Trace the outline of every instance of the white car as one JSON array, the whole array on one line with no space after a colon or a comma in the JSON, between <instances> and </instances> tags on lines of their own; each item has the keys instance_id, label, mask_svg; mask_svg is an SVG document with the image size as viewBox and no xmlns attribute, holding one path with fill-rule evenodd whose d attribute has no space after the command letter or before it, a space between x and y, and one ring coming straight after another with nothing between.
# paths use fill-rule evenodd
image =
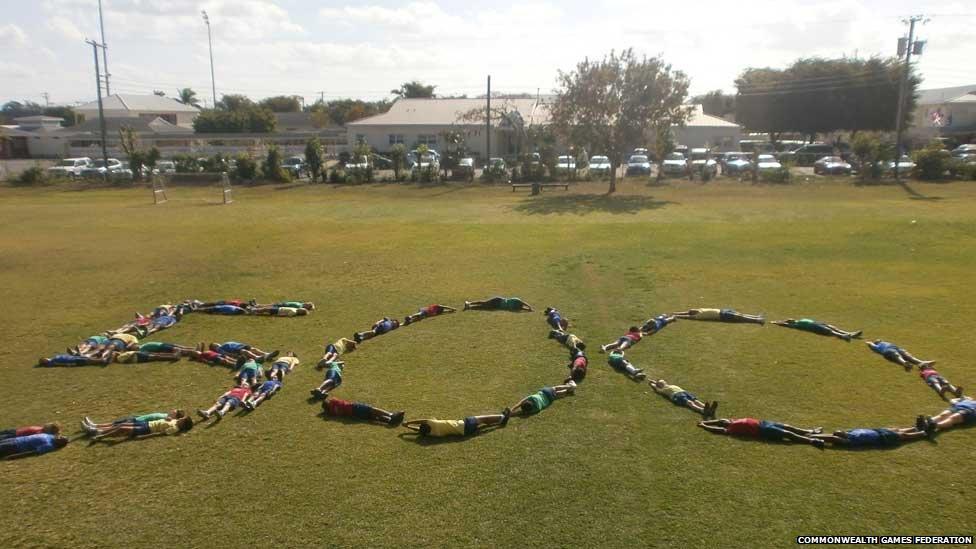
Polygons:
<instances>
[{"instance_id":1,"label":"white car","mask_svg":"<svg viewBox=\"0 0 976 549\"><path fill-rule=\"evenodd\" d=\"M47 171L51 176L58 176L77 177L81 175L82 170L91 166L92 162L90 158L86 157L70 158L62 160L54 166L48 168Z\"/></svg>"},{"instance_id":2,"label":"white car","mask_svg":"<svg viewBox=\"0 0 976 549\"><path fill-rule=\"evenodd\" d=\"M672 152L665 156L661 166L662 173L665 175L674 175L683 176L687 174L688 167L686 158L682 153L676 152Z\"/></svg>"},{"instance_id":3,"label":"white car","mask_svg":"<svg viewBox=\"0 0 976 549\"><path fill-rule=\"evenodd\" d=\"M428 151L428 152L415 156L416 159L414 164L413 169L428 169L439 170L439 154L435 151Z\"/></svg>"},{"instance_id":4,"label":"white car","mask_svg":"<svg viewBox=\"0 0 976 549\"><path fill-rule=\"evenodd\" d=\"M898 163L898 167L900 174L906 174L912 171L912 170L916 165L908 155L902 155ZM895 168L895 163L893 160L886 162L885 167L888 172L894 172Z\"/></svg>"},{"instance_id":5,"label":"white car","mask_svg":"<svg viewBox=\"0 0 976 549\"><path fill-rule=\"evenodd\" d=\"M716 161L711 158L710 151L705 148L696 148L691 150L690 154L691 162L691 166L695 173L703 177L707 174L708 177L714 177L717 175L718 165Z\"/></svg>"},{"instance_id":6,"label":"white car","mask_svg":"<svg viewBox=\"0 0 976 549\"><path fill-rule=\"evenodd\" d=\"M608 156L591 156L588 166L589 173L600 174L609 174L611 167Z\"/></svg>"},{"instance_id":7,"label":"white car","mask_svg":"<svg viewBox=\"0 0 976 549\"><path fill-rule=\"evenodd\" d=\"M757 163L758 172L770 171L782 169L782 164L772 155L764 154L758 156Z\"/></svg>"},{"instance_id":8,"label":"white car","mask_svg":"<svg viewBox=\"0 0 976 549\"><path fill-rule=\"evenodd\" d=\"M109 158L106 166L106 162L102 159L95 159L92 164L82 170L80 175L83 177L99 177L104 176L107 172L110 174L119 171L123 169L122 162L114 158Z\"/></svg>"},{"instance_id":9,"label":"white car","mask_svg":"<svg viewBox=\"0 0 976 549\"><path fill-rule=\"evenodd\" d=\"M158 161L156 165L156 172L160 174L171 174L175 173L176 169L175 162L171 161Z\"/></svg>"},{"instance_id":10,"label":"white car","mask_svg":"<svg viewBox=\"0 0 976 549\"><path fill-rule=\"evenodd\" d=\"M557 158L556 171L559 172L573 172L576 168L576 164L574 159L570 156L560 156Z\"/></svg>"},{"instance_id":11,"label":"white car","mask_svg":"<svg viewBox=\"0 0 976 549\"><path fill-rule=\"evenodd\" d=\"M650 162L646 155L632 155L628 160L625 174L628 176L633 175L649 175L651 172Z\"/></svg>"}]
</instances>

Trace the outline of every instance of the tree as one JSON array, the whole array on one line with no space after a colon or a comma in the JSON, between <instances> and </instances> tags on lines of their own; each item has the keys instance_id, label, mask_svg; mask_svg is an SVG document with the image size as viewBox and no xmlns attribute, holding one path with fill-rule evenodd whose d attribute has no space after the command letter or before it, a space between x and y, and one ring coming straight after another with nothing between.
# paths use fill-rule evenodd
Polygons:
<instances>
[{"instance_id":1,"label":"tree","mask_svg":"<svg viewBox=\"0 0 976 549\"><path fill-rule=\"evenodd\" d=\"M229 111L225 110L204 110L193 121L194 130L198 133L269 133L274 131L277 121L273 113L267 109L251 105L240 110Z\"/></svg>"},{"instance_id":2,"label":"tree","mask_svg":"<svg viewBox=\"0 0 976 549\"><path fill-rule=\"evenodd\" d=\"M289 174L282 169L282 156L280 151L276 145L272 145L268 147L266 158L262 166L262 170L265 178L280 182L286 182L290 181Z\"/></svg>"},{"instance_id":3,"label":"tree","mask_svg":"<svg viewBox=\"0 0 976 549\"><path fill-rule=\"evenodd\" d=\"M559 72L560 87L551 108L551 120L556 132L570 143L595 151L606 151L611 163L609 194L616 191L616 169L624 152L630 147L643 143L648 132L653 129L683 124L690 112L685 104L689 82L683 72L674 70L659 57L637 57L630 48L618 54L612 51L600 61L582 60L572 72Z\"/></svg>"},{"instance_id":4,"label":"tree","mask_svg":"<svg viewBox=\"0 0 976 549\"><path fill-rule=\"evenodd\" d=\"M120 147L128 158L130 168L133 174L133 179L139 181L142 177L142 169L146 161L146 152L140 149L138 138L132 128L123 124L119 129L119 138Z\"/></svg>"},{"instance_id":5,"label":"tree","mask_svg":"<svg viewBox=\"0 0 976 549\"><path fill-rule=\"evenodd\" d=\"M45 107L42 114L45 116L57 117L63 119L63 126L68 127L73 126L77 124L77 115L72 107L68 106L52 106L50 107Z\"/></svg>"},{"instance_id":6,"label":"tree","mask_svg":"<svg viewBox=\"0 0 976 549\"><path fill-rule=\"evenodd\" d=\"M734 95L726 94L721 90L714 90L701 95L693 96L690 103L697 104L701 104L704 113L710 115L720 117L725 117L726 115L735 113L735 101L736 97Z\"/></svg>"},{"instance_id":7,"label":"tree","mask_svg":"<svg viewBox=\"0 0 976 549\"><path fill-rule=\"evenodd\" d=\"M889 131L894 129L903 65L896 59L829 59L811 58L798 60L785 69L759 68L747 68L736 81L738 91L735 104L736 120L752 131L779 132L800 132L812 136L817 133L847 130L855 132L863 130ZM907 125L910 121L916 103L915 92L921 79L910 72L903 121Z\"/></svg>"},{"instance_id":8,"label":"tree","mask_svg":"<svg viewBox=\"0 0 976 549\"><path fill-rule=\"evenodd\" d=\"M391 90L390 93L404 99L415 98L431 98L435 97L434 90L437 86L433 85L427 85L415 80L413 81L403 83L400 88Z\"/></svg>"},{"instance_id":9,"label":"tree","mask_svg":"<svg viewBox=\"0 0 976 549\"><path fill-rule=\"evenodd\" d=\"M383 113L388 111L392 103L385 100L370 102L348 99L343 99L326 102L319 101L305 109L313 113L313 121L321 122L323 128L330 120L333 124L341 126L353 121L370 116ZM320 115L317 113L325 113Z\"/></svg>"},{"instance_id":10,"label":"tree","mask_svg":"<svg viewBox=\"0 0 976 549\"><path fill-rule=\"evenodd\" d=\"M306 162L311 173L311 181L314 183L322 172L323 164L323 151L322 146L318 137L314 137L307 142L304 153Z\"/></svg>"},{"instance_id":11,"label":"tree","mask_svg":"<svg viewBox=\"0 0 976 549\"><path fill-rule=\"evenodd\" d=\"M398 181L400 180L400 174L405 165L406 157L407 153L406 148L403 144L396 144L391 148L390 156L394 173L394 179Z\"/></svg>"},{"instance_id":12,"label":"tree","mask_svg":"<svg viewBox=\"0 0 976 549\"><path fill-rule=\"evenodd\" d=\"M177 101L185 105L199 107L200 103L196 96L196 92L190 88L177 89Z\"/></svg>"},{"instance_id":13,"label":"tree","mask_svg":"<svg viewBox=\"0 0 976 549\"><path fill-rule=\"evenodd\" d=\"M258 105L274 112L301 112L301 104L298 96L276 96L267 98L259 102Z\"/></svg>"},{"instance_id":14,"label":"tree","mask_svg":"<svg viewBox=\"0 0 976 549\"><path fill-rule=\"evenodd\" d=\"M14 124L14 119L22 117L41 115L43 112L43 108L40 104L26 100L22 102L16 101L10 101L4 104L0 111L4 124Z\"/></svg>"},{"instance_id":15,"label":"tree","mask_svg":"<svg viewBox=\"0 0 976 549\"><path fill-rule=\"evenodd\" d=\"M254 106L254 102L244 95L240 94L226 94L221 96L221 99L216 103L216 108L228 111L240 111Z\"/></svg>"},{"instance_id":16,"label":"tree","mask_svg":"<svg viewBox=\"0 0 976 549\"><path fill-rule=\"evenodd\" d=\"M675 145L673 133L671 127L659 126L654 129L653 151L658 161L656 180L659 184L663 178L663 162L668 154L674 151Z\"/></svg>"}]
</instances>

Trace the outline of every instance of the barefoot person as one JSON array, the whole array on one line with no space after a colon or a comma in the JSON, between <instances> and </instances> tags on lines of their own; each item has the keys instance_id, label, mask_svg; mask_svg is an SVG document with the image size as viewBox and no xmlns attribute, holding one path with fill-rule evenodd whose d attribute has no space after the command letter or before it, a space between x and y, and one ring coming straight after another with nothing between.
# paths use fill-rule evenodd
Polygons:
<instances>
[{"instance_id":1,"label":"barefoot person","mask_svg":"<svg viewBox=\"0 0 976 549\"><path fill-rule=\"evenodd\" d=\"M613 351L608 356L608 364L617 371L623 373L635 381L640 381L646 378L646 375L643 370L635 367L625 358L625 354L621 351Z\"/></svg>"},{"instance_id":2,"label":"barefoot person","mask_svg":"<svg viewBox=\"0 0 976 549\"><path fill-rule=\"evenodd\" d=\"M946 392L953 393L957 398L963 396L963 388L960 386L955 386L951 383L930 365L927 364L920 367L919 376L934 390L942 397L944 398Z\"/></svg>"},{"instance_id":3,"label":"barefoot person","mask_svg":"<svg viewBox=\"0 0 976 549\"><path fill-rule=\"evenodd\" d=\"M456 312L455 308L437 304L432 304L418 310L418 312L404 318L403 325L408 325L414 322L443 314Z\"/></svg>"},{"instance_id":4,"label":"barefoot person","mask_svg":"<svg viewBox=\"0 0 976 549\"><path fill-rule=\"evenodd\" d=\"M641 333L646 336L655 334L660 331L668 325L676 321L677 317L673 315L661 314L644 322L644 324L639 328Z\"/></svg>"},{"instance_id":5,"label":"barefoot person","mask_svg":"<svg viewBox=\"0 0 976 549\"><path fill-rule=\"evenodd\" d=\"M551 330L548 337L561 343L572 351L579 350L585 350L586 346L584 342L577 336L560 330Z\"/></svg>"},{"instance_id":6,"label":"barefoot person","mask_svg":"<svg viewBox=\"0 0 976 549\"><path fill-rule=\"evenodd\" d=\"M568 329L569 323L567 319L565 319L557 309L551 307L547 307L544 312L547 322L553 330L564 331Z\"/></svg>"},{"instance_id":7,"label":"barefoot person","mask_svg":"<svg viewBox=\"0 0 976 549\"><path fill-rule=\"evenodd\" d=\"M334 343L326 345L322 359L317 363L316 368L321 369L327 367L329 363L339 361L341 355L353 352L357 346L357 342L345 338L341 338Z\"/></svg>"},{"instance_id":8,"label":"barefoot person","mask_svg":"<svg viewBox=\"0 0 976 549\"><path fill-rule=\"evenodd\" d=\"M905 350L892 343L878 339L866 343L871 350L881 355L889 361L904 367L906 371L910 371L916 365L920 367L933 365L936 361L924 361L915 357Z\"/></svg>"},{"instance_id":9,"label":"barefoot person","mask_svg":"<svg viewBox=\"0 0 976 549\"><path fill-rule=\"evenodd\" d=\"M779 441L788 440L792 442L803 442L823 449L825 442L811 436L822 432L822 428L805 429L782 423L752 418L742 418L734 419L724 418L718 419L705 420L698 423L699 426L710 432L734 436L772 441Z\"/></svg>"},{"instance_id":10,"label":"barefoot person","mask_svg":"<svg viewBox=\"0 0 976 549\"><path fill-rule=\"evenodd\" d=\"M368 331L354 333L354 339L356 343L362 343L362 342L384 334L399 328L400 322L397 320L385 317L373 323L372 328Z\"/></svg>"},{"instance_id":11,"label":"barefoot person","mask_svg":"<svg viewBox=\"0 0 976 549\"><path fill-rule=\"evenodd\" d=\"M323 412L326 416L337 417L355 418L366 421L375 421L393 426L401 424L405 415L404 411L393 412L387 411L364 403L347 401L327 395L322 403Z\"/></svg>"},{"instance_id":12,"label":"barefoot person","mask_svg":"<svg viewBox=\"0 0 976 549\"><path fill-rule=\"evenodd\" d=\"M706 321L713 321L733 323L748 323L765 324L765 319L760 315L756 315L741 313L732 309L702 308L695 308L680 312L673 313L673 317L684 319Z\"/></svg>"},{"instance_id":13,"label":"barefoot person","mask_svg":"<svg viewBox=\"0 0 976 549\"><path fill-rule=\"evenodd\" d=\"M601 346L601 352L606 352L614 350L624 351L629 348L637 344L643 337L640 329L636 326L632 326L627 330L629 331L614 342Z\"/></svg>"},{"instance_id":14,"label":"barefoot person","mask_svg":"<svg viewBox=\"0 0 976 549\"><path fill-rule=\"evenodd\" d=\"M209 419L214 414L218 415L219 420L223 418L225 414L237 408L242 406L243 402L251 395L252 391L250 387L246 385L242 385L233 388L222 394L212 406L205 410L197 410L197 412L204 420Z\"/></svg>"},{"instance_id":15,"label":"barefoot person","mask_svg":"<svg viewBox=\"0 0 976 549\"><path fill-rule=\"evenodd\" d=\"M86 431L92 427L100 431L107 430L115 426L138 423L145 423L158 420L179 419L187 416L186 412L181 409L174 409L167 412L155 412L132 416L123 417L106 423L99 423L92 421L87 415L81 422L82 426Z\"/></svg>"},{"instance_id":16,"label":"barefoot person","mask_svg":"<svg viewBox=\"0 0 976 549\"><path fill-rule=\"evenodd\" d=\"M849 332L832 325L809 319L789 319L782 321L774 321L771 323L781 326L814 333L820 335L837 337L849 341L854 338L860 338L862 331Z\"/></svg>"},{"instance_id":17,"label":"barefoot person","mask_svg":"<svg viewBox=\"0 0 976 549\"><path fill-rule=\"evenodd\" d=\"M716 401L706 403L699 401L695 395L687 391L676 385L669 384L663 379L649 381L649 385L654 392L667 398L675 405L688 408L700 414L706 418L714 418L715 411L720 403Z\"/></svg>"},{"instance_id":18,"label":"barefoot person","mask_svg":"<svg viewBox=\"0 0 976 549\"><path fill-rule=\"evenodd\" d=\"M480 430L495 427L504 427L508 423L509 415L506 411L501 414L496 414L465 417L463 420L451 420L423 419L406 421L403 426L424 436L439 437L447 437L456 436L461 437L472 436Z\"/></svg>"},{"instance_id":19,"label":"barefoot person","mask_svg":"<svg viewBox=\"0 0 976 549\"><path fill-rule=\"evenodd\" d=\"M828 442L835 446L841 446L849 448L891 448L899 446L903 442L924 439L927 435L924 430L918 430L914 427L907 428L862 428L836 431L831 434L813 434L812 437Z\"/></svg>"},{"instance_id":20,"label":"barefoot person","mask_svg":"<svg viewBox=\"0 0 976 549\"><path fill-rule=\"evenodd\" d=\"M567 395L575 393L576 383L571 380L568 384L549 387L544 387L539 391L524 398L506 410L513 411L516 415L520 414L526 416L538 413L551 405L554 401Z\"/></svg>"},{"instance_id":21,"label":"barefoot person","mask_svg":"<svg viewBox=\"0 0 976 549\"><path fill-rule=\"evenodd\" d=\"M479 301L465 301L464 310L501 310L514 312L533 311L532 307L517 297L504 297L496 296L487 300Z\"/></svg>"}]
</instances>

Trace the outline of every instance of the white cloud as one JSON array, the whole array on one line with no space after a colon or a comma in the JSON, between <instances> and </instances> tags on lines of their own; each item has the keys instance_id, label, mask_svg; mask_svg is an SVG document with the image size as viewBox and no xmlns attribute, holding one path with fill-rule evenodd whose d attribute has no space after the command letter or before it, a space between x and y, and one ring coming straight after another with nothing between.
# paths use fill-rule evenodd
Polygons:
<instances>
[{"instance_id":1,"label":"white cloud","mask_svg":"<svg viewBox=\"0 0 976 549\"><path fill-rule=\"evenodd\" d=\"M36 75L35 71L28 67L19 64L0 61L0 77L7 79L23 79L32 78Z\"/></svg>"},{"instance_id":2,"label":"white cloud","mask_svg":"<svg viewBox=\"0 0 976 549\"><path fill-rule=\"evenodd\" d=\"M4 25L0 25L0 46L13 48L16 47L23 47L27 45L27 36L21 28L13 24L8 24Z\"/></svg>"},{"instance_id":3,"label":"white cloud","mask_svg":"<svg viewBox=\"0 0 976 549\"><path fill-rule=\"evenodd\" d=\"M49 29L56 32L65 38L72 40L82 41L86 38L85 34L68 18L61 16L54 16L47 19L46 24Z\"/></svg>"}]
</instances>

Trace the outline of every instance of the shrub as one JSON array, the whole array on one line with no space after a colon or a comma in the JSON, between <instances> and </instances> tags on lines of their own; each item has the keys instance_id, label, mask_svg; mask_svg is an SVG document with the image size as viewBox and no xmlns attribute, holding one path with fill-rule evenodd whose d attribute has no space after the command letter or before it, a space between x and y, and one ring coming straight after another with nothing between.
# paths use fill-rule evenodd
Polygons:
<instances>
[{"instance_id":1,"label":"shrub","mask_svg":"<svg viewBox=\"0 0 976 549\"><path fill-rule=\"evenodd\" d=\"M976 181L976 163L969 162L969 163L958 160L951 160L948 165L948 170L951 177L971 181Z\"/></svg>"},{"instance_id":2,"label":"shrub","mask_svg":"<svg viewBox=\"0 0 976 549\"><path fill-rule=\"evenodd\" d=\"M44 185L49 183L50 179L45 169L35 166L26 169L12 180L12 184L19 186L31 186Z\"/></svg>"},{"instance_id":3,"label":"shrub","mask_svg":"<svg viewBox=\"0 0 976 549\"><path fill-rule=\"evenodd\" d=\"M229 167L226 157L225 159L219 152L212 157L206 159L198 163L204 172L213 173L222 173L228 171Z\"/></svg>"},{"instance_id":4,"label":"shrub","mask_svg":"<svg viewBox=\"0 0 976 549\"><path fill-rule=\"evenodd\" d=\"M858 175L863 180L877 180L881 178L885 171L884 167L886 162L893 157L893 148L889 145L882 142L876 133L860 132L853 137L851 145L852 151L856 156L859 164Z\"/></svg>"},{"instance_id":5,"label":"shrub","mask_svg":"<svg viewBox=\"0 0 976 549\"><path fill-rule=\"evenodd\" d=\"M431 166L428 166L423 168L417 167L411 171L410 180L414 182L427 183L439 183L441 180L441 176L439 170L435 169Z\"/></svg>"},{"instance_id":6,"label":"shrub","mask_svg":"<svg viewBox=\"0 0 976 549\"><path fill-rule=\"evenodd\" d=\"M329 171L328 178L329 183L345 183L347 179L345 171L334 167Z\"/></svg>"},{"instance_id":7,"label":"shrub","mask_svg":"<svg viewBox=\"0 0 976 549\"><path fill-rule=\"evenodd\" d=\"M254 181L258 175L258 169L256 161L248 154L243 153L236 156L236 165L233 171L234 178L238 180L249 181Z\"/></svg>"},{"instance_id":8,"label":"shrub","mask_svg":"<svg viewBox=\"0 0 976 549\"><path fill-rule=\"evenodd\" d=\"M195 173L200 171L200 165L196 158L188 154L178 154L171 157L175 165L175 171L178 173Z\"/></svg>"},{"instance_id":9,"label":"shrub","mask_svg":"<svg viewBox=\"0 0 976 549\"><path fill-rule=\"evenodd\" d=\"M372 182L373 180L373 169L371 165L364 168L352 168L346 170L346 181L352 183L358 184Z\"/></svg>"},{"instance_id":10,"label":"shrub","mask_svg":"<svg viewBox=\"0 0 976 549\"><path fill-rule=\"evenodd\" d=\"M791 171L789 166L784 166L778 169L761 171L759 175L761 181L772 183L789 183L791 180Z\"/></svg>"},{"instance_id":11,"label":"shrub","mask_svg":"<svg viewBox=\"0 0 976 549\"><path fill-rule=\"evenodd\" d=\"M266 157L262 166L262 171L265 178L274 181L286 183L291 181L291 177L289 173L282 169L282 159L280 151L277 146L272 145L268 149Z\"/></svg>"},{"instance_id":12,"label":"shrub","mask_svg":"<svg viewBox=\"0 0 976 549\"><path fill-rule=\"evenodd\" d=\"M939 180L944 178L949 168L951 158L943 149L941 143L935 142L918 151L914 155L914 161L916 165L913 171L916 177L923 180Z\"/></svg>"}]
</instances>

